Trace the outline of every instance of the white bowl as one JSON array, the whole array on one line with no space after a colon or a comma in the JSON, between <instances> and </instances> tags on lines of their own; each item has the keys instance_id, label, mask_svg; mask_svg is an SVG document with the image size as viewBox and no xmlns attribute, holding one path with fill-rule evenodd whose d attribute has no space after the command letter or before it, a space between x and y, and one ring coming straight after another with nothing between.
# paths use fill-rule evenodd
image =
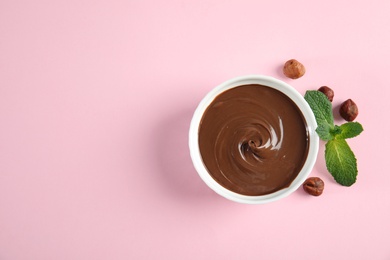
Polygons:
<instances>
[{"instance_id":1,"label":"white bowl","mask_svg":"<svg viewBox=\"0 0 390 260\"><path fill-rule=\"evenodd\" d=\"M313 112L303 97L298 91L288 84L282 81L269 76L255 75L248 75L231 79L217 86L206 95L199 104L195 111L190 125L189 136L189 143L190 155L193 162L194 166L202 180L213 190L218 194L230 200L241 203L254 204L262 204L278 200L287 196L298 189L308 177L315 163L317 157L319 145L319 139L315 130L317 126ZM301 111L306 121L309 138L309 148L307 158L301 170L291 184L286 188L277 191L273 193L259 196L251 196L239 194L231 191L227 189L214 180L208 171L203 162L199 147L198 138L199 127L203 114L212 101L221 93L229 89L239 86L248 84L255 84L264 85L279 90L290 98L298 107Z\"/></svg>"}]
</instances>

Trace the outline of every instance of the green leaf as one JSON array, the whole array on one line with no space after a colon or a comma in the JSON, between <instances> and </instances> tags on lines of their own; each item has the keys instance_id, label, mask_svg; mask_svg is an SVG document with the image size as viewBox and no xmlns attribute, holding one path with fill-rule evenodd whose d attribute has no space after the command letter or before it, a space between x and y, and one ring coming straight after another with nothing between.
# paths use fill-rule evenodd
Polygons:
<instances>
[{"instance_id":1,"label":"green leaf","mask_svg":"<svg viewBox=\"0 0 390 260\"><path fill-rule=\"evenodd\" d=\"M334 125L334 127L332 128L327 124L322 124L324 125L319 125L316 130L316 131L319 136L321 140L327 141L335 139L336 136L340 135L342 131L340 127L338 125Z\"/></svg>"},{"instance_id":2,"label":"green leaf","mask_svg":"<svg viewBox=\"0 0 390 260\"><path fill-rule=\"evenodd\" d=\"M330 133L333 137L341 133L342 132L341 128L337 125L335 125L333 129L330 129Z\"/></svg>"},{"instance_id":3,"label":"green leaf","mask_svg":"<svg viewBox=\"0 0 390 260\"><path fill-rule=\"evenodd\" d=\"M334 139L334 137L331 133L330 126L327 124L322 124L324 125L319 125L316 130L316 131L318 135L321 140L326 141Z\"/></svg>"},{"instance_id":4,"label":"green leaf","mask_svg":"<svg viewBox=\"0 0 390 260\"><path fill-rule=\"evenodd\" d=\"M358 136L363 130L363 128L361 124L357 122L349 122L342 124L340 127L341 132L340 133L335 135L335 139L343 139L352 138Z\"/></svg>"},{"instance_id":5,"label":"green leaf","mask_svg":"<svg viewBox=\"0 0 390 260\"><path fill-rule=\"evenodd\" d=\"M325 146L325 155L326 165L328 170L332 175L334 177L335 181L344 186L350 186L356 182L357 172L357 161L355 156L348 144L344 139L334 139L327 142Z\"/></svg>"},{"instance_id":6,"label":"green leaf","mask_svg":"<svg viewBox=\"0 0 390 260\"><path fill-rule=\"evenodd\" d=\"M326 124L329 125L329 126L331 130L334 126L334 121L331 102L328 99L322 92L315 90L306 91L304 98L307 101L313 112L318 126Z\"/></svg>"}]
</instances>

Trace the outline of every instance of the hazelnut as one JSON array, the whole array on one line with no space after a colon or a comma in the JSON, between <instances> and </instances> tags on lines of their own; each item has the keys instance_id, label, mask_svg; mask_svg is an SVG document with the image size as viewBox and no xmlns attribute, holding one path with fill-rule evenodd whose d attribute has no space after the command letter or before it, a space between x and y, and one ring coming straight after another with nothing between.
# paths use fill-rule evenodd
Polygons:
<instances>
[{"instance_id":1,"label":"hazelnut","mask_svg":"<svg viewBox=\"0 0 390 260\"><path fill-rule=\"evenodd\" d=\"M333 100L334 95L334 91L330 88L326 86L323 86L321 87L317 90L325 94L330 102L334 101Z\"/></svg>"},{"instance_id":2,"label":"hazelnut","mask_svg":"<svg viewBox=\"0 0 390 260\"><path fill-rule=\"evenodd\" d=\"M309 177L303 184L303 189L309 194L315 196L319 196L323 193L324 187L324 183L320 178L316 177Z\"/></svg>"},{"instance_id":3,"label":"hazelnut","mask_svg":"<svg viewBox=\"0 0 390 260\"><path fill-rule=\"evenodd\" d=\"M305 69L304 65L294 59L290 59L284 64L283 71L284 75L289 78L296 79L302 77L305 73L306 70Z\"/></svg>"},{"instance_id":4,"label":"hazelnut","mask_svg":"<svg viewBox=\"0 0 390 260\"><path fill-rule=\"evenodd\" d=\"M347 121L351 122L352 121L358 116L358 108L354 101L353 101L350 99L348 99L341 104L339 112L342 117L343 118Z\"/></svg>"}]
</instances>

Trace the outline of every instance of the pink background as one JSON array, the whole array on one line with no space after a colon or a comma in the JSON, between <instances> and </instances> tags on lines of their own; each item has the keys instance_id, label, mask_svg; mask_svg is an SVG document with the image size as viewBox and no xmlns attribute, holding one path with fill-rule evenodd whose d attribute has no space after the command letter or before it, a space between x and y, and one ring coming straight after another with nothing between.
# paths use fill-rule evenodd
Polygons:
<instances>
[{"instance_id":1,"label":"pink background","mask_svg":"<svg viewBox=\"0 0 390 260\"><path fill-rule=\"evenodd\" d=\"M261 0L201 1L168 0L98 1L43 1L1 0L0 8L0 260L48 259L365 259L390 259L390 175L388 165L390 93L389 73L390 61L390 0L352 1L265 1ZM357 120L363 124L365 132L349 142L358 159L359 174L357 183L348 189L337 184L327 172L324 163L324 142L311 176L319 176L325 181L326 189L321 197L311 197L300 189L288 197L267 205L245 205L229 201L217 195L203 183L192 166L187 145L189 125L194 109L205 94L223 81L246 74L265 74L284 80L301 92L327 85L335 90L334 106L351 97L361 109ZM307 73L302 79L292 80L283 77L281 67L289 58L296 58L306 65ZM337 117L336 124L344 123Z\"/></svg>"}]
</instances>

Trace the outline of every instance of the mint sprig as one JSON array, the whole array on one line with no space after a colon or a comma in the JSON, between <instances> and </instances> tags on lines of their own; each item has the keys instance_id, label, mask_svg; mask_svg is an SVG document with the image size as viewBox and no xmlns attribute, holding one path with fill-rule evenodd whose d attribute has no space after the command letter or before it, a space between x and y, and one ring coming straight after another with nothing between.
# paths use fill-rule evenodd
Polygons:
<instances>
[{"instance_id":1,"label":"mint sprig","mask_svg":"<svg viewBox=\"0 0 390 260\"><path fill-rule=\"evenodd\" d=\"M361 124L357 122L348 122L339 126L334 124L334 119L332 109L332 104L322 92L314 90L311 90L306 92L304 97L313 111L317 124L318 125L316 131L321 140L326 141L325 150L325 156L326 166L328 170L334 178L336 182L344 186L350 186L355 183L358 171L357 168L357 160L353 152L345 139L356 137L364 130Z\"/></svg>"}]
</instances>

